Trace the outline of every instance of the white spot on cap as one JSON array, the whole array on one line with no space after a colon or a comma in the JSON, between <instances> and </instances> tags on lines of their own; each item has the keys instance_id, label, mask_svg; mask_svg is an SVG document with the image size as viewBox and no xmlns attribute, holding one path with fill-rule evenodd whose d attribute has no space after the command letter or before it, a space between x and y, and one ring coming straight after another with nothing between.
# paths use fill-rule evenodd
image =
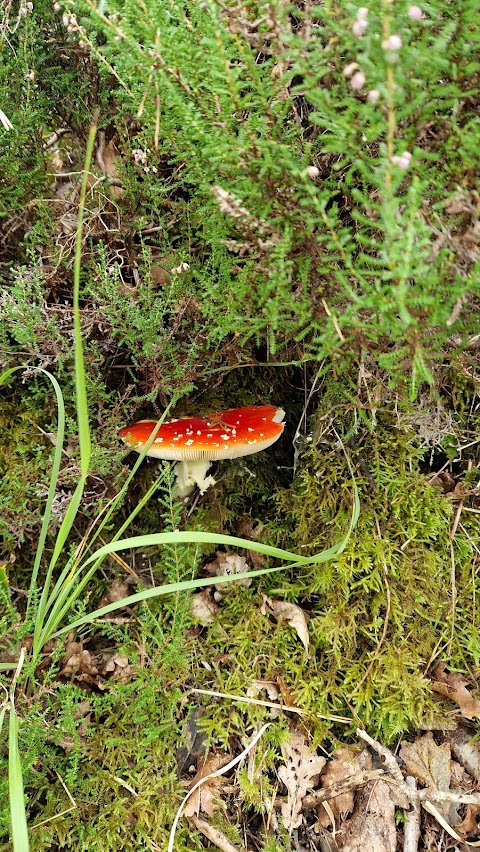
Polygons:
<instances>
[{"instance_id":1,"label":"white spot on cap","mask_svg":"<svg viewBox=\"0 0 480 852\"><path fill-rule=\"evenodd\" d=\"M252 427L248 427L248 430L246 430L250 433L254 432L254 429Z\"/></svg>"},{"instance_id":2,"label":"white spot on cap","mask_svg":"<svg viewBox=\"0 0 480 852\"><path fill-rule=\"evenodd\" d=\"M189 446L195 443L193 439L190 439L185 442L185 446Z\"/></svg>"},{"instance_id":3,"label":"white spot on cap","mask_svg":"<svg viewBox=\"0 0 480 852\"><path fill-rule=\"evenodd\" d=\"M154 441L154 443L162 443L164 439L160 437L161 438L156 438Z\"/></svg>"},{"instance_id":4,"label":"white spot on cap","mask_svg":"<svg viewBox=\"0 0 480 852\"><path fill-rule=\"evenodd\" d=\"M201 434L201 430L197 430L196 434L198 435L196 436L201 436L202 432Z\"/></svg>"},{"instance_id":5,"label":"white spot on cap","mask_svg":"<svg viewBox=\"0 0 480 852\"><path fill-rule=\"evenodd\" d=\"M213 433L207 433L206 437L210 437L209 438L213 437Z\"/></svg>"},{"instance_id":6,"label":"white spot on cap","mask_svg":"<svg viewBox=\"0 0 480 852\"><path fill-rule=\"evenodd\" d=\"M230 436L227 434L223 434L220 436L223 440L227 440L226 441L230 439Z\"/></svg>"}]
</instances>

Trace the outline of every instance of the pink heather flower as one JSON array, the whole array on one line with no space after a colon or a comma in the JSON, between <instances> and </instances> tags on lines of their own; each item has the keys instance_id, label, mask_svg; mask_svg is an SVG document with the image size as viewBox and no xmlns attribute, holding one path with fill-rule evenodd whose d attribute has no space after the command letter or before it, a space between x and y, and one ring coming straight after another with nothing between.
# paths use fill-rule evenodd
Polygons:
<instances>
[{"instance_id":1,"label":"pink heather flower","mask_svg":"<svg viewBox=\"0 0 480 852\"><path fill-rule=\"evenodd\" d=\"M352 27L352 31L355 37L360 38L365 32L369 23L365 20L356 20Z\"/></svg>"},{"instance_id":2,"label":"pink heather flower","mask_svg":"<svg viewBox=\"0 0 480 852\"><path fill-rule=\"evenodd\" d=\"M359 69L359 66L357 62L350 62L343 70L343 74L346 78L350 78L357 69Z\"/></svg>"},{"instance_id":3,"label":"pink heather flower","mask_svg":"<svg viewBox=\"0 0 480 852\"><path fill-rule=\"evenodd\" d=\"M365 75L362 71L358 71L351 77L350 83L353 89L358 91L362 89L364 85L366 80Z\"/></svg>"},{"instance_id":4,"label":"pink heather flower","mask_svg":"<svg viewBox=\"0 0 480 852\"><path fill-rule=\"evenodd\" d=\"M407 170L409 166L411 161L412 155L409 151L405 151L399 156L393 156L392 159L393 164L396 165L403 170Z\"/></svg>"},{"instance_id":5,"label":"pink heather flower","mask_svg":"<svg viewBox=\"0 0 480 852\"><path fill-rule=\"evenodd\" d=\"M309 166L307 169L307 174L309 178L314 179L319 176L320 172L319 168L315 166Z\"/></svg>"},{"instance_id":6,"label":"pink heather flower","mask_svg":"<svg viewBox=\"0 0 480 852\"><path fill-rule=\"evenodd\" d=\"M358 21L365 21L368 15L368 11L369 11L367 7L361 7L357 10L357 14L356 17Z\"/></svg>"},{"instance_id":7,"label":"pink heather flower","mask_svg":"<svg viewBox=\"0 0 480 852\"><path fill-rule=\"evenodd\" d=\"M391 50L395 51L400 49L402 46L402 41L399 35L391 35L390 37L382 42L382 48L385 50Z\"/></svg>"},{"instance_id":8,"label":"pink heather flower","mask_svg":"<svg viewBox=\"0 0 480 852\"><path fill-rule=\"evenodd\" d=\"M408 9L408 15L410 19L414 21L418 21L422 19L423 15L422 9L418 6L414 5L410 5Z\"/></svg>"},{"instance_id":9,"label":"pink heather flower","mask_svg":"<svg viewBox=\"0 0 480 852\"><path fill-rule=\"evenodd\" d=\"M367 95L367 100L373 104L374 104L379 100L380 96L380 91L375 89L374 90L370 90Z\"/></svg>"}]
</instances>

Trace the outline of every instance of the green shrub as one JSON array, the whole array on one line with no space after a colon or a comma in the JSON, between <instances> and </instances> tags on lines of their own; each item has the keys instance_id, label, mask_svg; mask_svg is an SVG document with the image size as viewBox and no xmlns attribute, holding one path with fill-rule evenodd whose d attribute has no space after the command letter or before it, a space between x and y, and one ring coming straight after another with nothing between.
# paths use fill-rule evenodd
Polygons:
<instances>
[{"instance_id":1,"label":"green shrub","mask_svg":"<svg viewBox=\"0 0 480 852\"><path fill-rule=\"evenodd\" d=\"M460 309L467 296L479 296L477 266L456 237L459 182L467 199L472 188L469 143L479 132L474 100L479 36L473 0L464 3L461 11L434 0L419 21L409 16L407 1L389 7L376 2L369 8L365 28L354 5L312 4L307 11L280 0L249 4L205 2L190 5L111 0L101 14L93 3L73 0L65 5L81 39L104 64L99 65L114 83L120 110L136 111L141 121L136 133L123 141L126 161L132 163L135 151L142 151L144 206L181 197L188 201L192 280L211 347L235 335L242 342L265 343L271 351L297 351L308 359L348 360L367 354L414 398L421 382L431 383L439 358L474 327L471 313Z\"/></svg>"}]
</instances>

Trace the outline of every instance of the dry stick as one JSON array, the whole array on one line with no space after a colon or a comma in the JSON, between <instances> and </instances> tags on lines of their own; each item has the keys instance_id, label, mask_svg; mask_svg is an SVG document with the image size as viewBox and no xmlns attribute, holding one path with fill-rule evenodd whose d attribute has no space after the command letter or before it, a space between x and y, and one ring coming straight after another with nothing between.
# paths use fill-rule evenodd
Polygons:
<instances>
[{"instance_id":1,"label":"dry stick","mask_svg":"<svg viewBox=\"0 0 480 852\"><path fill-rule=\"evenodd\" d=\"M388 783L393 785L398 798L398 804L402 807L407 807L413 802L422 803L425 807L432 802L451 802L461 804L467 804L480 805L480 794L460 794L449 791L436 790L429 788L414 790L406 784L403 775L395 757L391 751L376 741L361 729L357 729L356 733L358 737L365 741L379 755L386 770L392 777L385 775L384 780Z\"/></svg>"},{"instance_id":2,"label":"dry stick","mask_svg":"<svg viewBox=\"0 0 480 852\"><path fill-rule=\"evenodd\" d=\"M264 733L269 727L271 723L266 723L255 735L249 743L240 754L227 764L216 771L202 778L192 787L184 798L178 809L170 832L169 841L167 852L173 852L176 830L179 821L185 806L188 800L199 787L212 779L227 773L230 769L239 764L244 757L249 753L251 749L255 747L257 743Z\"/></svg>"},{"instance_id":3,"label":"dry stick","mask_svg":"<svg viewBox=\"0 0 480 852\"><path fill-rule=\"evenodd\" d=\"M302 810L310 810L314 809L321 803L334 799L343 794L370 783L381 779L385 780L385 771L381 769L373 770L362 770L349 776L333 785L316 791L303 798L302 803Z\"/></svg>"},{"instance_id":4,"label":"dry stick","mask_svg":"<svg viewBox=\"0 0 480 852\"><path fill-rule=\"evenodd\" d=\"M194 816L188 818L203 835L223 852L240 852L237 846L234 846L224 834L205 820L199 818Z\"/></svg>"},{"instance_id":5,"label":"dry stick","mask_svg":"<svg viewBox=\"0 0 480 852\"><path fill-rule=\"evenodd\" d=\"M420 838L421 814L421 808L419 802L413 802L410 811L405 811L404 836L404 845L403 852L417 852ZM416 791L417 787L415 778L411 776L407 776L405 782L412 791Z\"/></svg>"}]
</instances>

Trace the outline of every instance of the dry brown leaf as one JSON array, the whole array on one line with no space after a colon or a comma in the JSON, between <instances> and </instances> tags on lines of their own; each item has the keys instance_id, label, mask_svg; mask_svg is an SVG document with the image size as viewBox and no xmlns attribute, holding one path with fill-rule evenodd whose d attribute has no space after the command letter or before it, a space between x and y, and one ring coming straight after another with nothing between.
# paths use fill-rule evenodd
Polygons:
<instances>
[{"instance_id":1,"label":"dry brown leaf","mask_svg":"<svg viewBox=\"0 0 480 852\"><path fill-rule=\"evenodd\" d=\"M335 787L339 782L344 781L350 776L354 775L361 769L370 768L371 760L369 752L365 750L359 754L342 747L333 754L321 776L321 788ZM328 800L334 818L340 819L354 810L354 791L351 790ZM319 805L317 809L318 821L322 827L327 828L331 825L331 819L324 809L323 805Z\"/></svg>"},{"instance_id":2,"label":"dry brown leaf","mask_svg":"<svg viewBox=\"0 0 480 852\"><path fill-rule=\"evenodd\" d=\"M373 784L366 785L357 797L355 810L352 817L345 825L344 835L337 835L337 843L342 852L395 852L397 845L397 835L395 821L395 805L390 796L390 789L388 784L380 779Z\"/></svg>"},{"instance_id":3,"label":"dry brown leaf","mask_svg":"<svg viewBox=\"0 0 480 852\"><path fill-rule=\"evenodd\" d=\"M468 731L465 727L460 726L455 730L448 734L448 741L450 742L452 753L455 758L478 784L480 780L480 757L478 743L471 743L473 732Z\"/></svg>"},{"instance_id":4,"label":"dry brown leaf","mask_svg":"<svg viewBox=\"0 0 480 852\"><path fill-rule=\"evenodd\" d=\"M204 626L213 622L215 617L220 610L220 608L213 598L212 595L211 590L205 589L192 597L191 614L194 619L199 621Z\"/></svg>"},{"instance_id":5,"label":"dry brown leaf","mask_svg":"<svg viewBox=\"0 0 480 852\"><path fill-rule=\"evenodd\" d=\"M288 795L287 800L282 802L281 807L282 820L287 831L291 832L301 824L302 818L302 800L308 791L316 786L319 776L325 765L326 759L307 747L304 735L293 731L288 741L282 745L282 753L286 763L278 769L278 777L286 786Z\"/></svg>"},{"instance_id":6,"label":"dry brown leaf","mask_svg":"<svg viewBox=\"0 0 480 852\"><path fill-rule=\"evenodd\" d=\"M459 705L460 712L463 717L469 719L480 718L480 700L473 698L467 688L468 681L458 674L454 673L446 673L444 664L438 664L433 671L433 676L432 689L436 692L448 698Z\"/></svg>"},{"instance_id":7,"label":"dry brown leaf","mask_svg":"<svg viewBox=\"0 0 480 852\"><path fill-rule=\"evenodd\" d=\"M425 786L437 790L446 791L450 789L451 771L451 751L449 743L444 743L439 747L435 742L431 732L427 732L424 736L420 737L413 743L404 741L400 750L400 757L405 762L408 775L412 775Z\"/></svg>"},{"instance_id":8,"label":"dry brown leaf","mask_svg":"<svg viewBox=\"0 0 480 852\"><path fill-rule=\"evenodd\" d=\"M446 742L441 745L436 745L431 732L427 732L424 736L420 737L413 743L403 742L399 753L406 765L407 774L413 776L426 787L436 791L446 792L450 790L452 778L452 762L450 745ZM459 821L458 804L445 802L440 806L436 805L451 825L456 825Z\"/></svg>"},{"instance_id":9,"label":"dry brown leaf","mask_svg":"<svg viewBox=\"0 0 480 852\"><path fill-rule=\"evenodd\" d=\"M477 816L480 812L480 805L467 805L465 815L461 822L456 825L455 829L458 834L465 838L470 837L477 834L479 830L479 826L476 819Z\"/></svg>"},{"instance_id":10,"label":"dry brown leaf","mask_svg":"<svg viewBox=\"0 0 480 852\"><path fill-rule=\"evenodd\" d=\"M298 606L287 601L273 600L262 595L263 601L261 612L265 615L269 610L278 622L285 621L294 629L307 652L309 645L308 622L306 613Z\"/></svg>"},{"instance_id":11,"label":"dry brown leaf","mask_svg":"<svg viewBox=\"0 0 480 852\"><path fill-rule=\"evenodd\" d=\"M219 808L219 803L215 800L220 798L223 787L229 783L229 780L222 776L219 776L206 780L195 791L187 802L184 809L184 815L188 817L194 816L198 816L201 811L211 816ZM223 755L218 754L211 755L205 760L199 761L200 767L198 771L189 784L190 788L194 787L197 783L211 774L216 772L230 761L230 757Z\"/></svg>"},{"instance_id":12,"label":"dry brown leaf","mask_svg":"<svg viewBox=\"0 0 480 852\"><path fill-rule=\"evenodd\" d=\"M124 580L116 577L101 597L98 603L98 608L120 601L130 595L130 584Z\"/></svg>"},{"instance_id":13,"label":"dry brown leaf","mask_svg":"<svg viewBox=\"0 0 480 852\"><path fill-rule=\"evenodd\" d=\"M266 532L261 523L254 525L250 517L241 520L237 528L237 536L254 541L263 541L266 537ZM271 562L270 558L266 555L247 549L245 552L247 560L251 563L254 569L260 569L268 566Z\"/></svg>"}]
</instances>

